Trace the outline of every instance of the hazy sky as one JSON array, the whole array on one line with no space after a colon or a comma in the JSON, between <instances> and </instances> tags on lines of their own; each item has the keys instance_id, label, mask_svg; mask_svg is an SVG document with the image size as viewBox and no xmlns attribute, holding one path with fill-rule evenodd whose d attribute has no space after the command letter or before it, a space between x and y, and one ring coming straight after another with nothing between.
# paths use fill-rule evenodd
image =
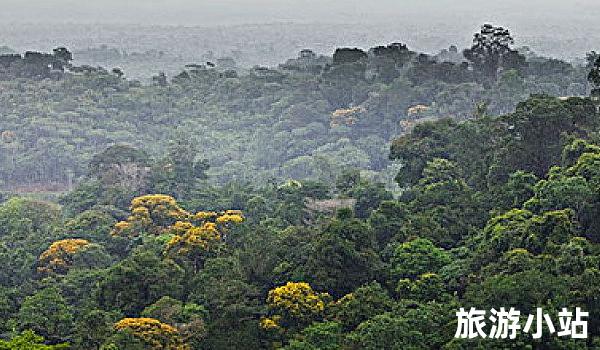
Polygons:
<instances>
[{"instance_id":1,"label":"hazy sky","mask_svg":"<svg viewBox=\"0 0 600 350\"><path fill-rule=\"evenodd\" d=\"M524 24L537 21L544 22L550 19L559 22L579 17L585 20L600 16L600 0L500 0L492 1L470 0L1 0L0 20L4 22L104 22L117 23L202 25L258 23L287 21L302 22L348 22L405 21L409 22L435 20L443 20L452 22L493 20L498 21L512 21Z\"/></svg>"},{"instance_id":2,"label":"hazy sky","mask_svg":"<svg viewBox=\"0 0 600 350\"><path fill-rule=\"evenodd\" d=\"M541 54L565 58L582 57L590 50L600 50L600 33L596 30L600 13L600 0L331 0L0 0L0 45L7 45L20 51L31 49L46 51L60 44L77 49L105 44L122 49L142 51L156 47L166 51L185 48L185 41L197 42L210 36L221 37L215 31L224 30L236 34L227 36L228 40L214 44L224 51L244 46L250 38L254 45L275 45L287 59L299 47L312 47L328 54L337 46L354 45L365 48L394 41L404 42L414 49L432 53L451 44L467 47L470 43L473 34L484 22L508 27L517 40L517 45L528 45ZM189 28L239 25L244 24L272 24L252 31L249 26L237 28L213 28L210 35L205 33L203 28ZM120 24L141 25L142 33L125 30L126 36L121 34ZM148 28L152 25L187 26L179 28ZM281 42L287 42L286 50L281 49ZM244 43L236 42L235 35Z\"/></svg>"}]
</instances>

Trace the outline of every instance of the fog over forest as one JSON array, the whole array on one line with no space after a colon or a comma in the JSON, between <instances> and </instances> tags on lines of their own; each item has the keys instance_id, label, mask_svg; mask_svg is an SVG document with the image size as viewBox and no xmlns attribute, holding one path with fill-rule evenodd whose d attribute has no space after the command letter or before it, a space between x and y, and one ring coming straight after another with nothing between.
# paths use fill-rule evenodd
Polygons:
<instances>
[{"instance_id":1,"label":"fog over forest","mask_svg":"<svg viewBox=\"0 0 600 350\"><path fill-rule=\"evenodd\" d=\"M376 21L429 23L433 19L466 24L472 20L481 21L482 17L487 17L491 20L505 20L509 18L516 24L539 24L537 20L544 22L551 18L556 25L571 23L574 17L591 20L600 8L600 4L593 0L558 1L550 0L480 2L473 0L382 0L370 1L348 0L254 0L250 1L242 0L168 0L152 1L136 0L120 1L114 0L98 1L54 0L50 1L32 0L3 0L4 7L0 18L4 21L25 22L29 21L68 22L87 22L186 25L212 25L296 21L307 22L372 22ZM448 8L453 9L453 13L449 13Z\"/></svg>"},{"instance_id":2,"label":"fog over forest","mask_svg":"<svg viewBox=\"0 0 600 350\"><path fill-rule=\"evenodd\" d=\"M600 350L600 0L118 0L0 0L0 321L0 350L425 350L506 349Z\"/></svg>"},{"instance_id":3,"label":"fog over forest","mask_svg":"<svg viewBox=\"0 0 600 350\"><path fill-rule=\"evenodd\" d=\"M600 2L592 0L556 1L517 1L513 0L492 2L436 0L319 1L315 0L243 0L207 1L177 0L148 1L136 0L125 1L25 0L2 0L3 9L0 13L0 45L7 45L17 51L30 49L48 50L58 45L66 45L74 51L103 45L129 51L163 50L191 59L209 50L214 51L219 55L229 55L231 50L253 51L239 63L248 66L258 64L275 65L294 54L300 48L309 47L328 55L336 47L346 45L364 47L395 41L405 42L414 49L432 53L452 44L465 47L469 44L472 32L484 22L490 22L510 28L519 45L527 45L540 54L568 59L581 58L587 52L600 45L600 35L583 28L592 28L600 12ZM257 48L248 49L249 45L265 47L268 52L260 53ZM106 64L112 62L84 62Z\"/></svg>"}]
</instances>

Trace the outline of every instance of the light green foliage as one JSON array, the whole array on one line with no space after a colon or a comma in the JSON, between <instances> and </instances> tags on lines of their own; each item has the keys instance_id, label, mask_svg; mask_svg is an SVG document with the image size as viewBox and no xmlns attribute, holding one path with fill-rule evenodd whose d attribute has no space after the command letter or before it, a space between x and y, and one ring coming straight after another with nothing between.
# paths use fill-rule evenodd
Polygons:
<instances>
[{"instance_id":1,"label":"light green foliage","mask_svg":"<svg viewBox=\"0 0 600 350\"><path fill-rule=\"evenodd\" d=\"M443 267L451 262L451 256L444 249L436 247L432 242L426 239L418 238L398 245L395 249L391 261L392 274L397 278L407 278L414 279L423 274L428 273L433 273L437 272Z\"/></svg>"},{"instance_id":2,"label":"light green foliage","mask_svg":"<svg viewBox=\"0 0 600 350\"><path fill-rule=\"evenodd\" d=\"M65 350L71 347L66 343L55 345L44 345L44 338L35 334L34 332L30 331L25 331L22 333L14 337L8 341L0 340L0 349L3 350Z\"/></svg>"},{"instance_id":3,"label":"light green foliage","mask_svg":"<svg viewBox=\"0 0 600 350\"><path fill-rule=\"evenodd\" d=\"M575 227L573 221L573 211L569 209L545 212L540 215L535 215L528 210L514 209L490 220L483 231L478 249L478 254L483 261L493 261L505 252L518 248L524 249L534 254L548 253L553 254L557 252L559 246L569 240L575 233Z\"/></svg>"}]
</instances>

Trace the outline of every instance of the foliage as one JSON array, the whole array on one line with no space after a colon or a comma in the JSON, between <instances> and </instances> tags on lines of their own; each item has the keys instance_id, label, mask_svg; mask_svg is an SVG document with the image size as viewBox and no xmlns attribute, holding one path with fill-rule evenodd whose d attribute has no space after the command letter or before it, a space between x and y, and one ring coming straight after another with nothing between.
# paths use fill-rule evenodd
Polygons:
<instances>
[{"instance_id":1,"label":"foliage","mask_svg":"<svg viewBox=\"0 0 600 350\"><path fill-rule=\"evenodd\" d=\"M66 273L71 266L74 255L87 248L90 244L87 240L79 239L67 239L55 242L45 251L40 256L38 262L39 265L38 272L44 274L53 274L55 273L62 274Z\"/></svg>"},{"instance_id":2,"label":"foliage","mask_svg":"<svg viewBox=\"0 0 600 350\"><path fill-rule=\"evenodd\" d=\"M327 180L346 167L355 167L381 174L390 166L384 151L395 137L423 121L408 113L409 108L419 105L430 107L427 116L469 119L478 103L487 102L487 115L511 112L516 103L533 93L547 93L557 96L577 96L586 94L588 68L532 54L527 59L511 46L513 40L507 29L487 25L476 35L472 46L461 55L455 46L451 53L433 55L414 52L401 42L367 48L339 48L328 55L318 55L308 50L278 66L272 60L270 69L237 69L198 64L177 68L178 63L171 62L173 70L183 70L171 78L166 73L144 77L148 84L126 78L131 72L108 68L70 65L68 50L62 49L52 53L30 53L23 56L1 56L0 86L3 92L0 103L3 119L0 144L0 181L7 189L70 189L72 185L94 179L116 191L129 190L134 197L145 193L162 193L182 198L206 178L221 184L234 180L262 184L272 178ZM125 55L124 59L137 66L144 55ZM337 110L355 111L336 120L330 118ZM123 55L109 48L97 49L107 55ZM111 201L111 196L100 190L98 200ZM153 74L162 67L152 67ZM58 68L49 73L52 64ZM507 73L515 69L517 76Z\"/></svg>"},{"instance_id":3,"label":"foliage","mask_svg":"<svg viewBox=\"0 0 600 350\"><path fill-rule=\"evenodd\" d=\"M99 305L108 310L116 309L122 311L126 316L136 315L153 302L166 295L178 296L181 291L182 280L184 276L184 272L182 268L172 262L164 261L161 256L147 251L136 253L108 269L99 282L97 296Z\"/></svg>"},{"instance_id":4,"label":"foliage","mask_svg":"<svg viewBox=\"0 0 600 350\"><path fill-rule=\"evenodd\" d=\"M69 345L65 343L56 345L44 345L44 338L35 334L34 332L30 331L25 331L19 335L15 336L8 341L0 340L0 350L52 350L69 349Z\"/></svg>"},{"instance_id":5,"label":"foliage","mask_svg":"<svg viewBox=\"0 0 600 350\"><path fill-rule=\"evenodd\" d=\"M62 296L59 290L53 287L42 289L33 295L26 297L21 305L14 321L17 329L23 331L31 329L36 333L53 342L62 342L72 334L73 328L73 315L70 307Z\"/></svg>"},{"instance_id":6,"label":"foliage","mask_svg":"<svg viewBox=\"0 0 600 350\"><path fill-rule=\"evenodd\" d=\"M391 261L392 273L400 278L415 278L423 274L436 272L446 265L450 263L451 259L450 255L444 250L433 245L433 243L427 239L417 238L397 246L393 254Z\"/></svg>"},{"instance_id":7,"label":"foliage","mask_svg":"<svg viewBox=\"0 0 600 350\"><path fill-rule=\"evenodd\" d=\"M125 318L114 324L114 327L117 332L130 332L134 337L142 340L147 349L182 350L189 349L189 346L185 344L180 337L179 333L174 327L151 318Z\"/></svg>"},{"instance_id":8,"label":"foliage","mask_svg":"<svg viewBox=\"0 0 600 350\"><path fill-rule=\"evenodd\" d=\"M304 324L311 321L318 320L323 314L328 301L329 295L325 293L316 293L308 283L300 282L288 282L287 284L273 289L268 292L267 303L275 316L272 318L266 318L261 320L261 326L264 328L270 328L278 326L289 327L293 327Z\"/></svg>"},{"instance_id":9,"label":"foliage","mask_svg":"<svg viewBox=\"0 0 600 350\"><path fill-rule=\"evenodd\" d=\"M592 66L587 78L590 83L593 84L594 88L592 91L592 95L597 96L599 92L600 86L600 57L599 57L593 62L593 66Z\"/></svg>"},{"instance_id":10,"label":"foliage","mask_svg":"<svg viewBox=\"0 0 600 350\"><path fill-rule=\"evenodd\" d=\"M126 221L121 221L116 224L112 234L116 236L131 236L136 237L143 233L159 235L163 233L166 229L177 221L187 218L190 214L181 208L173 197L165 195L156 194L154 195L147 195L134 198L131 203L131 214Z\"/></svg>"},{"instance_id":11,"label":"foliage","mask_svg":"<svg viewBox=\"0 0 600 350\"><path fill-rule=\"evenodd\" d=\"M495 27L489 23L482 26L480 33L474 34L473 44L470 49L465 50L464 55L473 64L474 68L478 71L487 79L496 80L498 71L501 66L505 68L514 68L525 61L524 57L510 47L514 43L514 39L509 32L509 30L502 27Z\"/></svg>"},{"instance_id":12,"label":"foliage","mask_svg":"<svg viewBox=\"0 0 600 350\"><path fill-rule=\"evenodd\" d=\"M590 316L588 342L520 337L514 342L453 340L458 308L516 307L524 314L540 306L549 311L579 307L593 315L600 313L600 224L600 117L595 96L585 97L588 71L594 89L597 55L591 53L587 68L513 48L513 39L507 29L485 25L463 56L455 46L437 55L420 54L399 43L365 49L343 47L330 56L319 56L309 49L279 67L226 70L218 63L189 65L175 78L159 73L151 86L125 79L123 70L72 66L64 49L44 58L60 65L50 80L42 66L6 65L0 55L0 198L0 313L6 321L0 324L1 349L65 349L67 341L73 350L216 349L495 349L506 348L593 349L599 344L600 320ZM61 195L39 193L56 189Z\"/></svg>"}]
</instances>

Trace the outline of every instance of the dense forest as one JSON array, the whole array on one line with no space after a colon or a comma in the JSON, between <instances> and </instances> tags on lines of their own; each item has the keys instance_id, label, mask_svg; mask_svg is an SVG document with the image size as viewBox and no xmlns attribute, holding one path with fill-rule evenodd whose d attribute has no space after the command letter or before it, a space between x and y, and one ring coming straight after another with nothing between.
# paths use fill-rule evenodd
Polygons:
<instances>
[{"instance_id":1,"label":"dense forest","mask_svg":"<svg viewBox=\"0 0 600 350\"><path fill-rule=\"evenodd\" d=\"M276 68L238 68L228 60L190 63L176 76L157 73L148 84L126 78L123 69L73 65L73 53L62 46L51 52L0 55L0 262L0 349L142 350L245 349L323 350L344 349L600 349L600 198L600 55L590 51L586 65L576 65L517 48L508 29L485 24L465 51L453 46L435 55L419 54L400 42L366 49L341 47L328 57L307 49ZM455 339L458 309L515 307L523 317L541 308L553 317L564 307L579 307L589 313L587 339L573 339L546 332L539 340L521 331L515 339Z\"/></svg>"},{"instance_id":2,"label":"dense forest","mask_svg":"<svg viewBox=\"0 0 600 350\"><path fill-rule=\"evenodd\" d=\"M398 166L387 159L390 141L422 120L440 118L467 119L476 114L500 115L511 112L516 104L532 94L548 94L554 96L585 96L589 91L586 78L588 68L537 56L529 50L512 48L512 38L499 36L495 56L504 58L497 62L487 62L478 57L482 51L465 55L453 46L434 56L413 52L403 44L392 44L368 49L339 48L331 57L319 56L308 49L276 68L235 69L235 63L225 59L189 64L178 75L155 74L152 86L125 79L121 69L71 65L73 54L63 47L51 54L27 52L24 56L13 54L0 57L0 112L2 116L0 152L0 180L9 190L71 189L71 185L85 178L88 164L96 154L116 143L127 143L145 152L153 159L162 157L170 143L187 140L197 161L201 158L208 162L211 182L222 184L233 180L261 184L274 179L308 179L331 182L342 169L355 168L370 172L370 177L393 188L392 181Z\"/></svg>"}]
</instances>

